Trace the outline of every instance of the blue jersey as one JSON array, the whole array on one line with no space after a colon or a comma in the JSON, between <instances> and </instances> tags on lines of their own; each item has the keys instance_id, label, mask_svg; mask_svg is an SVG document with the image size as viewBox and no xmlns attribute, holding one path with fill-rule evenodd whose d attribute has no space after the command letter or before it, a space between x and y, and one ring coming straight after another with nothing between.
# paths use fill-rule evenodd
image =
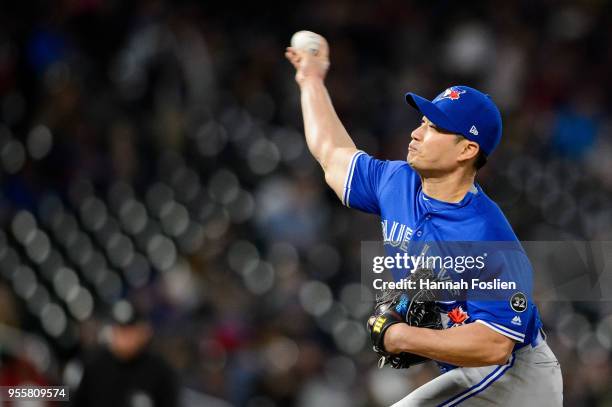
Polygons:
<instances>
[{"instance_id":1,"label":"blue jersey","mask_svg":"<svg viewBox=\"0 0 612 407\"><path fill-rule=\"evenodd\" d=\"M479 272L489 278L495 278L506 281L514 281L518 287L505 298L487 299L476 296L472 300L469 294L464 299L441 304L448 313L448 326L469 323L480 323L516 341L515 349L534 343L542 325L537 308L532 300L532 267L509 223L497 205L485 194L480 186L476 184L459 203L442 202L423 194L420 176L404 161L384 161L375 159L359 150L352 158L347 174L344 187L343 205L380 216L385 247L389 253L424 242L509 242L515 246L514 250L502 252L487 262L486 271Z\"/></svg>"}]
</instances>

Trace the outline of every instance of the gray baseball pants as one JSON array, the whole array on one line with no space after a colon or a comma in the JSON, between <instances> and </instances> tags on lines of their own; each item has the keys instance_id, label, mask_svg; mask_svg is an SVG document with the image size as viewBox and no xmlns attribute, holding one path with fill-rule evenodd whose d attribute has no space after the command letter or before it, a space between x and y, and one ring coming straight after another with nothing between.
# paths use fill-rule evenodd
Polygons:
<instances>
[{"instance_id":1,"label":"gray baseball pants","mask_svg":"<svg viewBox=\"0 0 612 407\"><path fill-rule=\"evenodd\" d=\"M563 405L563 385L560 364L544 339L534 347L528 345L514 352L506 365L471 368L458 368L447 372L418 388L391 407L441 406L439 407L464 406L477 407L486 406L557 407Z\"/></svg>"}]
</instances>

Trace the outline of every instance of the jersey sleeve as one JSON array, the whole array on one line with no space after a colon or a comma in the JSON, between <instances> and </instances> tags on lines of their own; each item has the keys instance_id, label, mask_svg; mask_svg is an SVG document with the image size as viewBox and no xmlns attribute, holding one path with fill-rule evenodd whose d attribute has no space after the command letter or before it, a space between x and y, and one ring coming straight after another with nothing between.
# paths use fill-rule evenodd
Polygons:
<instances>
[{"instance_id":1,"label":"jersey sleeve","mask_svg":"<svg viewBox=\"0 0 612 407\"><path fill-rule=\"evenodd\" d=\"M404 162L379 160L361 151L357 151L352 158L348 167L344 185L342 202L345 206L357 209L369 213L380 214L380 208L379 201L381 190L394 173L403 165L408 165Z\"/></svg>"},{"instance_id":2,"label":"jersey sleeve","mask_svg":"<svg viewBox=\"0 0 612 407\"><path fill-rule=\"evenodd\" d=\"M467 306L470 317L474 322L480 323L501 334L521 343L525 342L529 325L535 320L533 314L537 312L532 299L532 267L524 251L513 250L496 254L494 262L480 278L484 282L490 282L497 281L517 284L515 288L504 289L489 291L482 290L477 293L471 293L472 299L468 299Z\"/></svg>"}]
</instances>

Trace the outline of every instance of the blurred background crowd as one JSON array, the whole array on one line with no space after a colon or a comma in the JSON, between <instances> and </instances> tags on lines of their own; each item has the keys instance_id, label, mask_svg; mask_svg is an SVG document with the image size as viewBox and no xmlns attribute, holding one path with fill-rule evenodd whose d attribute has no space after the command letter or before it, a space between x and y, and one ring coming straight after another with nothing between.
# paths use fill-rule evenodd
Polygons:
<instances>
[{"instance_id":1,"label":"blurred background crowd","mask_svg":"<svg viewBox=\"0 0 612 407\"><path fill-rule=\"evenodd\" d=\"M130 406L386 406L437 374L435 366L426 365L404 371L377 370L364 325L371 305L360 287L360 241L380 239L378 219L344 208L324 183L322 173L304 145L298 88L283 53L293 32L306 28L323 34L330 42L332 63L327 82L336 109L359 148L381 158L405 160L409 134L421 119L405 104L403 94L410 90L431 98L451 84L468 84L490 93L504 114L503 142L477 178L485 190L502 207L521 240L612 240L612 52L612 3L603 0L482 2L324 1L263 2L66 0L53 2L1 2L0 11L0 386L29 383L70 385L77 406L87 384L100 397L122 384L107 378L130 370L125 380L143 380L142 390L130 395ZM567 406L612 406L612 306L606 301L541 303L547 339L562 363ZM145 347L148 360L131 364L131 354Z\"/></svg>"}]
</instances>

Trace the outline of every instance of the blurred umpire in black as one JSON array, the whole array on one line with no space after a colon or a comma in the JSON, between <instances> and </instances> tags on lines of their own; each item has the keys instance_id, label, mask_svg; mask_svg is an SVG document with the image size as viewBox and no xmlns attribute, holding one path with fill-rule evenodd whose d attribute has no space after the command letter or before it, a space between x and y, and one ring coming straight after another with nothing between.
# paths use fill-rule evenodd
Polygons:
<instances>
[{"instance_id":1,"label":"blurred umpire in black","mask_svg":"<svg viewBox=\"0 0 612 407\"><path fill-rule=\"evenodd\" d=\"M178 385L176 376L167 363L151 351L149 346L153 332L150 322L127 301L119 301L113 308L113 319L108 346L98 351L84 362L83 376L77 389L71 396L72 407L174 407L178 405Z\"/></svg>"}]
</instances>

